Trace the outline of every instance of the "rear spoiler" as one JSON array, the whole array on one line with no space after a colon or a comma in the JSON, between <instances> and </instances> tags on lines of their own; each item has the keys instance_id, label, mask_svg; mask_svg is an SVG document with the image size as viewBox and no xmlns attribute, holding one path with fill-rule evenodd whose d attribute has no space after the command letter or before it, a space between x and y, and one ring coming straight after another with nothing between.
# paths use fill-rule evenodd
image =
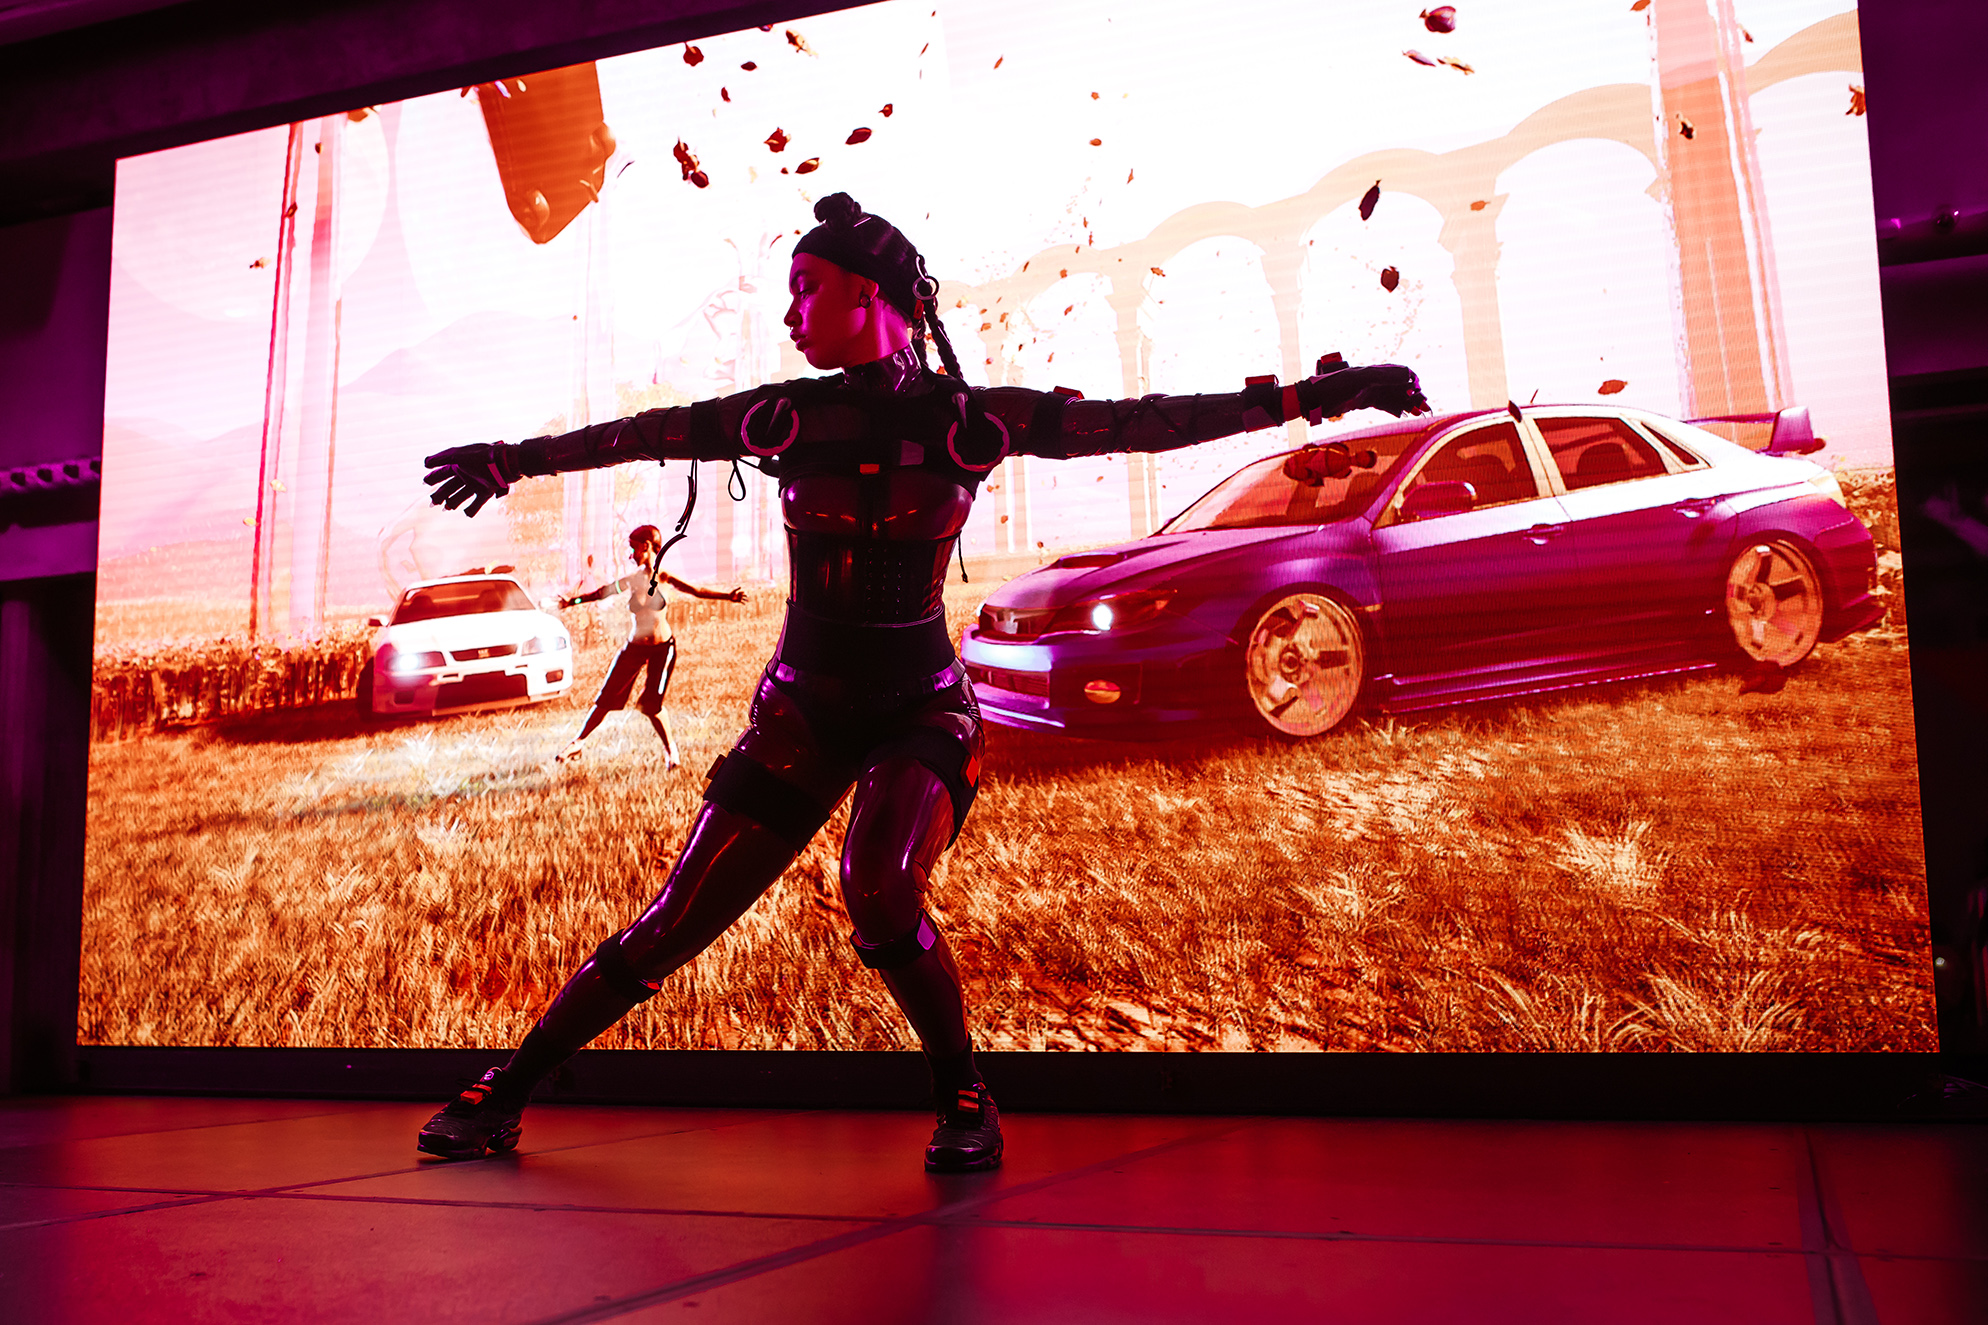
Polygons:
<instances>
[{"instance_id":1,"label":"rear spoiler","mask_svg":"<svg viewBox=\"0 0 1988 1325\"><path fill-rule=\"evenodd\" d=\"M1770 423L1774 425L1769 440L1762 453L1772 455L1807 455L1823 449L1824 439L1814 436L1809 409L1804 406L1791 406L1775 412L1714 416L1687 420L1690 424L1719 423Z\"/></svg>"}]
</instances>

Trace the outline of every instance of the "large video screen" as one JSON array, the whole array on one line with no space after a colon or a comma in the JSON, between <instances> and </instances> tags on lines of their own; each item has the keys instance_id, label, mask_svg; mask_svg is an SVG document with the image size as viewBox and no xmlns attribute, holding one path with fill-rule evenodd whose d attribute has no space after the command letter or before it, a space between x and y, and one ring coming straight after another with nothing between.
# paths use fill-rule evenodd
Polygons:
<instances>
[{"instance_id":1,"label":"large video screen","mask_svg":"<svg viewBox=\"0 0 1988 1325\"><path fill-rule=\"evenodd\" d=\"M1072 1051L1932 1051L1937 1042L1856 9L1838 0L1508 0L1470 5L894 0L125 159L117 176L79 1039L87 1045L501 1047L517 1041L573 968L656 894L774 649L789 588L779 489L751 467L641 463L520 481L473 520L428 503L421 458L446 446L540 436L815 375L788 337L789 263L818 198L845 191L920 246L967 383L1118 398L1240 391L1248 378L1304 379L1324 356L1413 367L1435 413L1307 418L1161 454L1006 458L980 486L944 596L988 731L978 802L930 879L929 910L956 953L981 1048ZM838 880L846 803L767 895L598 1046L850 1050L916 1047L882 983L858 963ZM563 760L631 627L629 533L677 526L694 472L700 497L665 568L738 603L672 591L674 769L639 697Z\"/></svg>"}]
</instances>

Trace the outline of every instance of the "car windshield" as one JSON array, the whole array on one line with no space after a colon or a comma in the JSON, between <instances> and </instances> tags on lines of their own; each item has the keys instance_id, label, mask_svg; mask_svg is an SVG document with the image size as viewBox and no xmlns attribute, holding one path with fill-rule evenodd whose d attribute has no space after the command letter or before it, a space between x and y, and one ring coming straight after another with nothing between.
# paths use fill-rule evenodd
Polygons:
<instances>
[{"instance_id":1,"label":"car windshield","mask_svg":"<svg viewBox=\"0 0 1988 1325\"><path fill-rule=\"evenodd\" d=\"M398 625L444 617L516 610L526 611L535 610L535 605L518 584L508 580L489 579L455 582L433 585L409 591L395 611L391 624Z\"/></svg>"},{"instance_id":2,"label":"car windshield","mask_svg":"<svg viewBox=\"0 0 1988 1325\"><path fill-rule=\"evenodd\" d=\"M1172 533L1271 526L1321 524L1346 519L1365 509L1374 495L1426 430L1418 429L1354 439L1347 444L1357 451L1372 447L1377 454L1373 469L1356 469L1342 478L1327 478L1314 486L1288 477L1283 473L1284 453L1257 461L1230 476L1168 523L1159 532Z\"/></svg>"}]
</instances>

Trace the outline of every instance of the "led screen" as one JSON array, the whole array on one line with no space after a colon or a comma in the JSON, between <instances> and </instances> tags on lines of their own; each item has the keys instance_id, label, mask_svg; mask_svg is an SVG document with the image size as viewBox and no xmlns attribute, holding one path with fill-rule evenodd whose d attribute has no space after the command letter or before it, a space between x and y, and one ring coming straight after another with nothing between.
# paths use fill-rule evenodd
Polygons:
<instances>
[{"instance_id":1,"label":"led screen","mask_svg":"<svg viewBox=\"0 0 1988 1325\"><path fill-rule=\"evenodd\" d=\"M626 573L631 529L677 526L694 471L681 461L523 480L474 520L427 503L421 457L446 445L538 436L813 374L787 337L788 265L817 198L846 191L921 246L968 382L1112 398L1239 391L1249 377L1304 378L1324 355L1413 366L1437 413L1301 419L1165 454L1006 458L984 480L945 588L945 609L989 727L978 802L930 880L929 908L960 961L977 1042L1001 1050L1933 1050L1925 894L1856 14L1837 0L1514 0L1417 15L1412 4L915 2L847 10L127 159L117 174L80 1040L105 1045L499 1047L516 1041L569 972L656 893L773 650L789 585L780 493L754 469L707 462L670 573L745 603L673 595L675 769L637 701L561 762L631 625L628 594L560 607ZM837 875L846 804L768 894L601 1047L873 1049L916 1045L881 983L857 964Z\"/></svg>"}]
</instances>

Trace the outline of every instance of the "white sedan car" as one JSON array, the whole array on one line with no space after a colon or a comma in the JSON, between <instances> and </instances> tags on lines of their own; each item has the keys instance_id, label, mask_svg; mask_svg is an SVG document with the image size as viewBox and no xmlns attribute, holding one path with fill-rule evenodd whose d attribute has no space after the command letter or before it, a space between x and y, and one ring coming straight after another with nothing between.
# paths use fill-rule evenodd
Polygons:
<instances>
[{"instance_id":1,"label":"white sedan car","mask_svg":"<svg viewBox=\"0 0 1988 1325\"><path fill-rule=\"evenodd\" d=\"M569 691L574 680L570 635L557 618L539 609L521 584L509 576L480 573L418 583L406 589L389 619L373 618L368 624L382 628L359 684L358 703L362 714L371 717L467 712L515 706L554 698Z\"/></svg>"}]
</instances>

